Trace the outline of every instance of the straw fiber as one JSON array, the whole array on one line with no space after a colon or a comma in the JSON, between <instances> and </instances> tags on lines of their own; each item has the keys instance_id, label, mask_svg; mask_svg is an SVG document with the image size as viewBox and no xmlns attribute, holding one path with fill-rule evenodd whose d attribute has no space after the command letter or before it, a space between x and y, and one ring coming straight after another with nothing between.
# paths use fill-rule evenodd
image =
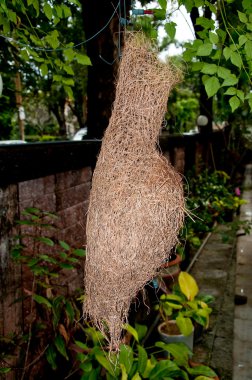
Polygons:
<instances>
[{"instance_id":1,"label":"straw fiber","mask_svg":"<svg viewBox=\"0 0 252 380\"><path fill-rule=\"evenodd\" d=\"M90 317L107 338L111 350L117 350L121 339L122 324L126 321L130 303L144 285L152 279L161 264L177 241L177 235L184 218L184 201L181 177L160 153L157 148L159 132L167 105L169 91L178 80L176 73L172 67L159 62L151 45L140 33L130 37L126 42L120 67L113 110L109 125L105 133L93 178L87 224L87 257L85 271L85 291L84 314Z\"/></svg>"}]
</instances>

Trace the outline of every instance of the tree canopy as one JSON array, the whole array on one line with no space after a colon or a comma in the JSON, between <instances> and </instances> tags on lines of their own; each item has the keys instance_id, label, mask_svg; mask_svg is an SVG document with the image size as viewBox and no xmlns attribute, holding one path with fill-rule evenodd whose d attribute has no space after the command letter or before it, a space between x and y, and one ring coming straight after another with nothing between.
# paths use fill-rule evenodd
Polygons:
<instances>
[{"instance_id":1,"label":"tree canopy","mask_svg":"<svg viewBox=\"0 0 252 380\"><path fill-rule=\"evenodd\" d=\"M58 123L60 136L66 134L66 123L64 113L65 102L71 103L71 110L76 117L81 128L87 121L92 137L101 137L109 119L114 96L114 84L120 56L123 50L124 31L141 29L157 40L159 26L163 24L166 35L161 44L161 48L175 41L177 25L172 18L173 11L184 6L191 19L195 35L194 41L183 43L183 52L182 59L188 66L187 72L200 78L198 91L199 95L200 113L211 110L214 102L221 118L226 119L240 115L247 119L252 109L251 75L252 71L252 4L250 0L158 0L151 12L143 12L153 6L153 2L142 1L142 10L135 11L136 4L131 5L130 1L105 1L71 0L14 0L10 1L2 0L0 6L0 71L3 78L3 94L0 99L1 107L0 121L1 125L1 139L10 134L12 115L16 106L29 102L29 98L35 99L38 93L42 93L43 101L49 112L53 113ZM189 102L179 99L179 103L175 108L191 106ZM195 102L191 103L195 111Z\"/></svg>"}]
</instances>

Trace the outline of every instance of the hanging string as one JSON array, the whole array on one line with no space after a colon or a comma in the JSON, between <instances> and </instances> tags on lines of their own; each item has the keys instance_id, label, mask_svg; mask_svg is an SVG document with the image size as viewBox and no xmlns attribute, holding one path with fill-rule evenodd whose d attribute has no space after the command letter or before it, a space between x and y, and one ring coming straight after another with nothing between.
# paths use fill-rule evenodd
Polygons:
<instances>
[{"instance_id":1,"label":"hanging string","mask_svg":"<svg viewBox=\"0 0 252 380\"><path fill-rule=\"evenodd\" d=\"M3 38L10 42L15 43L23 47L25 47L38 51L51 52L64 51L76 48L91 41L92 39L96 38L99 34L103 32L103 31L110 23L114 16L117 11L118 8L120 8L120 0L119 1L113 12L111 16L107 22L99 31L89 38L81 42L70 47L52 49L54 48L45 48L37 47L27 44L21 42L14 39L10 37L5 36L1 34L0 35Z\"/></svg>"}]
</instances>

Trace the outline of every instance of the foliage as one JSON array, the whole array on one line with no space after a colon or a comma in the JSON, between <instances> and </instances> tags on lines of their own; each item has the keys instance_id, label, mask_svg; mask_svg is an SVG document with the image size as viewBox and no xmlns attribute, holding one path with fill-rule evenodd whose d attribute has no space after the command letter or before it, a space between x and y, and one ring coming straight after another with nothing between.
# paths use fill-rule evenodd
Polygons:
<instances>
[{"instance_id":1,"label":"foliage","mask_svg":"<svg viewBox=\"0 0 252 380\"><path fill-rule=\"evenodd\" d=\"M180 133L188 132L196 127L196 123L197 117L199 114L199 95L198 91L199 85L199 78L195 74L187 77L186 81L178 85L171 93L168 104L168 111L166 115L167 125L166 129L168 129L169 133ZM177 57L172 59L173 64L180 68L180 70L185 71L185 65L178 62ZM186 70L189 71L189 68Z\"/></svg>"},{"instance_id":2,"label":"foliage","mask_svg":"<svg viewBox=\"0 0 252 380\"><path fill-rule=\"evenodd\" d=\"M181 333L186 336L190 335L193 331L193 321L207 328L209 323L209 316L212 310L208 305L209 302L213 300L210 296L197 296L199 291L198 286L194 278L189 273L181 271L179 275L178 280L178 286L175 286L171 294L162 294L160 297L160 301L158 307L161 316L164 321L172 320L176 320L176 323Z\"/></svg>"},{"instance_id":3,"label":"foliage","mask_svg":"<svg viewBox=\"0 0 252 380\"><path fill-rule=\"evenodd\" d=\"M201 75L206 92L209 97L214 97L217 93L220 97L224 96L228 101L230 108L230 113L241 107L252 109L251 79L252 67L252 11L251 2L248 0L239 1L235 0L227 0L212 2L205 0L179 0L170 2L179 8L185 6L186 10L193 21L196 37L193 42L188 42L184 44L184 48L183 59L187 62L192 64L192 70ZM165 21L164 28L167 34L166 41L173 42L176 36L176 23L170 20L174 9L167 6L167 0L159 0L158 2L161 9L157 9L159 16ZM156 28L154 19L151 27Z\"/></svg>"},{"instance_id":4,"label":"foliage","mask_svg":"<svg viewBox=\"0 0 252 380\"><path fill-rule=\"evenodd\" d=\"M34 378L37 369L41 376L48 377L69 378L85 380L92 379L130 379L134 380L143 379L173 379L182 378L186 380L192 379L199 380L203 376L210 379L216 376L215 372L207 366L200 366L196 368L189 367L189 359L190 351L184 344L165 344L156 341L154 348L144 347L142 342L147 330L146 326L138 324L134 327L126 324L124 327L126 334L124 339L127 344L121 343L120 352L108 352L102 335L87 321L81 321L81 310L83 298L78 290L72 295L62 293L57 279L61 276L61 271L71 271L80 265L79 259L84 258L85 250L72 248L65 242L50 237L51 230L55 230L55 222L58 218L53 214L34 208L27 208L23 213L23 219L18 221L18 225L23 229L23 233L19 237L20 242L14 247L12 255L14 260L33 276L32 284L30 289L25 289L25 296L23 302L30 301L30 309L33 316L30 320L26 334L17 336L0 337L1 353L1 359L6 366L0 369L0 374L9 373L12 369L8 364L8 360L13 354L15 347L19 347L22 360L20 378L29 378L31 372ZM158 354L168 350L170 354L169 358L164 360L158 360Z\"/></svg>"},{"instance_id":5,"label":"foliage","mask_svg":"<svg viewBox=\"0 0 252 380\"><path fill-rule=\"evenodd\" d=\"M75 61L82 65L90 65L90 60L84 53L76 52L73 48L73 44L70 40L66 43L64 33L65 28L71 28L74 21L74 12L79 11L80 4L78 0L73 0L60 4L56 1L51 2L45 1L33 1L27 0L26 4L20 0L9 2L5 1L1 2L0 11L0 30L5 39L5 43L9 44L9 48L15 55L16 60L18 60L19 66L26 63L31 69L36 67L40 72L42 76L46 76L52 73L54 82L60 82L70 97L72 96L71 88L74 84L73 76L74 72L71 67L71 63ZM64 25L63 30L61 25Z\"/></svg>"},{"instance_id":6,"label":"foliage","mask_svg":"<svg viewBox=\"0 0 252 380\"><path fill-rule=\"evenodd\" d=\"M226 224L229 230L237 231L242 227L247 233L251 228L251 222L236 220L232 221L232 216L238 212L240 206L246 202L241 198L236 189L227 173L215 170L213 171L206 169L197 175L193 172L189 173L187 179L188 181L186 193L190 192L186 200L187 204L188 215L180 236L181 240L185 240L193 247L199 247L202 237L213 229L215 222Z\"/></svg>"},{"instance_id":7,"label":"foliage","mask_svg":"<svg viewBox=\"0 0 252 380\"><path fill-rule=\"evenodd\" d=\"M0 51L0 70L3 74L4 90L0 103L4 106L3 99L9 91L8 81L12 82L17 71L21 73L22 81L22 94L24 101L24 105L30 105L37 96L39 92L43 94L43 106L47 107L49 112L53 112L58 122L60 135L65 136L64 106L67 99L72 101L72 109L78 120L80 128L84 125L83 99L86 92L87 71L85 67L92 64L86 53L82 42L76 50L75 45L85 40L84 36L80 4L78 0L61 3L56 0L51 2L43 1L18 0L10 2L3 0L0 5L0 33L3 40ZM11 109L1 107L2 113L5 108L10 120L15 112L15 92L18 88L13 88L13 83L10 93ZM26 126L26 130L29 130L31 116ZM27 106L25 115L29 115L29 107ZM12 123L8 120L8 129ZM6 133L10 132L6 128Z\"/></svg>"}]
</instances>

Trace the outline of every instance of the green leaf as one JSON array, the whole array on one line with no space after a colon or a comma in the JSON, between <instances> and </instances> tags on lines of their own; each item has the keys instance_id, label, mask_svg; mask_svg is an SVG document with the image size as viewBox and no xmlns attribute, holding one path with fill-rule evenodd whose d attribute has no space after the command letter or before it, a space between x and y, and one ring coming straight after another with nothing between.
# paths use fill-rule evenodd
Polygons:
<instances>
[{"instance_id":1,"label":"green leaf","mask_svg":"<svg viewBox=\"0 0 252 380\"><path fill-rule=\"evenodd\" d=\"M48 19L51 20L52 18L52 14L53 14L51 6L46 2L43 8L45 14Z\"/></svg>"},{"instance_id":2,"label":"green leaf","mask_svg":"<svg viewBox=\"0 0 252 380\"><path fill-rule=\"evenodd\" d=\"M79 257L85 257L86 255L86 251L83 249L74 249L73 251L73 255L75 255Z\"/></svg>"},{"instance_id":3,"label":"green leaf","mask_svg":"<svg viewBox=\"0 0 252 380\"><path fill-rule=\"evenodd\" d=\"M3 367L5 368L0 368L0 374L6 374L12 370L12 368Z\"/></svg>"},{"instance_id":4,"label":"green leaf","mask_svg":"<svg viewBox=\"0 0 252 380\"><path fill-rule=\"evenodd\" d=\"M180 378L182 377L178 377L181 375L181 371L177 365L173 362L169 360L160 360L151 371L149 375L149 379L151 380L156 379L162 379L166 376L168 376L176 378L176 377Z\"/></svg>"},{"instance_id":5,"label":"green leaf","mask_svg":"<svg viewBox=\"0 0 252 380\"><path fill-rule=\"evenodd\" d=\"M145 325L136 323L135 326L135 328L137 332L139 340L140 341L145 337L148 330L148 327Z\"/></svg>"},{"instance_id":6,"label":"green leaf","mask_svg":"<svg viewBox=\"0 0 252 380\"><path fill-rule=\"evenodd\" d=\"M63 338L59 333L54 340L54 344L60 354L64 357L65 357L66 360L69 360L66 350L65 341Z\"/></svg>"},{"instance_id":7,"label":"green leaf","mask_svg":"<svg viewBox=\"0 0 252 380\"><path fill-rule=\"evenodd\" d=\"M62 83L68 86L74 86L74 80L71 78L64 78L63 76L62 81Z\"/></svg>"},{"instance_id":8,"label":"green leaf","mask_svg":"<svg viewBox=\"0 0 252 380\"><path fill-rule=\"evenodd\" d=\"M204 84L205 85L205 89L207 93L208 97L211 97L215 95L218 91L220 87L220 84L218 78L217 79L214 75L213 77L208 78Z\"/></svg>"},{"instance_id":9,"label":"green leaf","mask_svg":"<svg viewBox=\"0 0 252 380\"><path fill-rule=\"evenodd\" d=\"M236 95L237 91L237 89L233 87L229 87L231 88L228 88L226 92L223 94L228 95Z\"/></svg>"},{"instance_id":10,"label":"green leaf","mask_svg":"<svg viewBox=\"0 0 252 380\"><path fill-rule=\"evenodd\" d=\"M36 11L36 15L38 18L39 14L39 1L37 0L33 0L31 3Z\"/></svg>"},{"instance_id":11,"label":"green leaf","mask_svg":"<svg viewBox=\"0 0 252 380\"><path fill-rule=\"evenodd\" d=\"M208 6L212 13L217 14L217 7L213 4L210 2L206 0L205 0L205 4Z\"/></svg>"},{"instance_id":12,"label":"green leaf","mask_svg":"<svg viewBox=\"0 0 252 380\"><path fill-rule=\"evenodd\" d=\"M226 60L228 60L230 57L232 53L232 52L231 48L227 47L226 46L223 50L223 54Z\"/></svg>"},{"instance_id":13,"label":"green leaf","mask_svg":"<svg viewBox=\"0 0 252 380\"><path fill-rule=\"evenodd\" d=\"M64 4L62 5L61 5L63 12L65 18L71 17L72 13L71 14L71 9L67 6Z\"/></svg>"},{"instance_id":14,"label":"green leaf","mask_svg":"<svg viewBox=\"0 0 252 380\"><path fill-rule=\"evenodd\" d=\"M133 362L133 351L131 347L124 344L121 344L120 346L119 359L119 363L124 365L127 372L128 373L130 372Z\"/></svg>"},{"instance_id":15,"label":"green leaf","mask_svg":"<svg viewBox=\"0 0 252 380\"><path fill-rule=\"evenodd\" d=\"M70 3L75 4L80 7L81 5L82 4L78 1L80 0L69 0Z\"/></svg>"},{"instance_id":16,"label":"green leaf","mask_svg":"<svg viewBox=\"0 0 252 380\"><path fill-rule=\"evenodd\" d=\"M131 325L127 324L125 324L122 326L124 330L128 331L134 338L139 344L139 337L137 332L135 328L134 329Z\"/></svg>"},{"instance_id":17,"label":"green leaf","mask_svg":"<svg viewBox=\"0 0 252 380\"><path fill-rule=\"evenodd\" d=\"M217 70L217 74L220 78L225 79L229 78L231 74L231 71L228 69L224 67L220 66L219 66Z\"/></svg>"},{"instance_id":18,"label":"green leaf","mask_svg":"<svg viewBox=\"0 0 252 380\"><path fill-rule=\"evenodd\" d=\"M74 269L74 266L70 264L66 263L59 263L59 264L62 269L66 269L70 270Z\"/></svg>"},{"instance_id":19,"label":"green leaf","mask_svg":"<svg viewBox=\"0 0 252 380\"><path fill-rule=\"evenodd\" d=\"M236 96L234 96L229 99L229 103L231 107L233 113L240 105L240 101L238 97Z\"/></svg>"},{"instance_id":20,"label":"green leaf","mask_svg":"<svg viewBox=\"0 0 252 380\"><path fill-rule=\"evenodd\" d=\"M54 245L54 243L52 239L45 237L39 237L35 239L49 246L53 247Z\"/></svg>"},{"instance_id":21,"label":"green leaf","mask_svg":"<svg viewBox=\"0 0 252 380\"><path fill-rule=\"evenodd\" d=\"M49 308L53 307L52 306L52 305L49 301L49 300L42 296L35 294L32 295L33 300L40 304L44 304L45 305Z\"/></svg>"},{"instance_id":22,"label":"green leaf","mask_svg":"<svg viewBox=\"0 0 252 380\"><path fill-rule=\"evenodd\" d=\"M199 46L199 47L196 54L198 56L209 56L212 50L212 44L210 43L204 43L203 45Z\"/></svg>"},{"instance_id":23,"label":"green leaf","mask_svg":"<svg viewBox=\"0 0 252 380\"><path fill-rule=\"evenodd\" d=\"M233 86L237 84L238 83L238 79L234 74L230 74L228 78L226 78L222 84L222 87L227 86Z\"/></svg>"},{"instance_id":24,"label":"green leaf","mask_svg":"<svg viewBox=\"0 0 252 380\"><path fill-rule=\"evenodd\" d=\"M207 366L201 365L191 368L189 367L188 366L187 370L189 374L194 376L201 375L206 376L212 378L216 377L217 375L212 369Z\"/></svg>"},{"instance_id":25,"label":"green leaf","mask_svg":"<svg viewBox=\"0 0 252 380\"><path fill-rule=\"evenodd\" d=\"M73 100L74 98L73 92L71 87L69 86L64 85L64 89L67 95L70 100Z\"/></svg>"},{"instance_id":26,"label":"green leaf","mask_svg":"<svg viewBox=\"0 0 252 380\"><path fill-rule=\"evenodd\" d=\"M197 7L197 8L205 5L205 1L203 0L195 0L195 7Z\"/></svg>"},{"instance_id":27,"label":"green leaf","mask_svg":"<svg viewBox=\"0 0 252 380\"><path fill-rule=\"evenodd\" d=\"M212 75L216 73L218 68L219 67L215 64L204 63L203 68L201 70L202 73Z\"/></svg>"},{"instance_id":28,"label":"green leaf","mask_svg":"<svg viewBox=\"0 0 252 380\"><path fill-rule=\"evenodd\" d=\"M221 29L217 29L217 31L216 31L218 35L221 40L222 43L224 43L227 35L227 32L225 30Z\"/></svg>"},{"instance_id":29,"label":"green leaf","mask_svg":"<svg viewBox=\"0 0 252 380\"><path fill-rule=\"evenodd\" d=\"M65 307L65 311L69 319L70 323L73 323L74 322L75 312L73 307L71 303L67 300L66 299Z\"/></svg>"},{"instance_id":30,"label":"green leaf","mask_svg":"<svg viewBox=\"0 0 252 380\"><path fill-rule=\"evenodd\" d=\"M164 26L166 32L172 41L173 40L174 40L176 33L176 23L172 22L168 22L170 23L166 23Z\"/></svg>"},{"instance_id":31,"label":"green leaf","mask_svg":"<svg viewBox=\"0 0 252 380\"><path fill-rule=\"evenodd\" d=\"M8 12L8 16L9 20L13 22L14 23L18 22L17 21L17 17L16 12L13 11L9 9Z\"/></svg>"},{"instance_id":32,"label":"green leaf","mask_svg":"<svg viewBox=\"0 0 252 380\"><path fill-rule=\"evenodd\" d=\"M209 34L209 38L211 43L213 44L217 44L219 42L219 38L217 34L213 32L210 31Z\"/></svg>"},{"instance_id":33,"label":"green leaf","mask_svg":"<svg viewBox=\"0 0 252 380\"><path fill-rule=\"evenodd\" d=\"M192 62L192 71L199 71L203 68L204 64L204 63L199 61L197 62Z\"/></svg>"},{"instance_id":34,"label":"green leaf","mask_svg":"<svg viewBox=\"0 0 252 380\"><path fill-rule=\"evenodd\" d=\"M248 11L251 12L252 12L252 5L251 0L243 0L242 3L243 8Z\"/></svg>"},{"instance_id":35,"label":"green leaf","mask_svg":"<svg viewBox=\"0 0 252 380\"><path fill-rule=\"evenodd\" d=\"M158 2L162 9L166 11L167 5L167 0L158 0Z\"/></svg>"},{"instance_id":36,"label":"green leaf","mask_svg":"<svg viewBox=\"0 0 252 380\"><path fill-rule=\"evenodd\" d=\"M138 368L137 366L138 372L142 375L143 375L145 371L147 366L148 356L147 352L146 351L142 346L138 345L137 347L138 351Z\"/></svg>"},{"instance_id":37,"label":"green leaf","mask_svg":"<svg viewBox=\"0 0 252 380\"><path fill-rule=\"evenodd\" d=\"M208 30L210 29L214 29L214 20L203 17L198 17L196 21L196 25L199 25Z\"/></svg>"},{"instance_id":38,"label":"green leaf","mask_svg":"<svg viewBox=\"0 0 252 380\"><path fill-rule=\"evenodd\" d=\"M168 351L172 356L175 360L178 365L186 367L188 364L189 355L192 355L192 352L185 343L172 343L156 342L154 346L162 348L164 351Z\"/></svg>"},{"instance_id":39,"label":"green leaf","mask_svg":"<svg viewBox=\"0 0 252 380\"><path fill-rule=\"evenodd\" d=\"M72 48L68 48L68 49L63 51L63 53L65 57L66 60L70 62L73 61L74 57L75 59L75 53L73 49Z\"/></svg>"},{"instance_id":40,"label":"green leaf","mask_svg":"<svg viewBox=\"0 0 252 380\"><path fill-rule=\"evenodd\" d=\"M64 65L63 67L64 71L70 75L74 75L74 72L71 66L67 65Z\"/></svg>"},{"instance_id":41,"label":"green leaf","mask_svg":"<svg viewBox=\"0 0 252 380\"><path fill-rule=\"evenodd\" d=\"M115 374L114 369L111 362L104 356L100 354L95 354L95 357L96 359L102 366L103 367L108 371L110 375L114 376Z\"/></svg>"},{"instance_id":42,"label":"green leaf","mask_svg":"<svg viewBox=\"0 0 252 380\"><path fill-rule=\"evenodd\" d=\"M241 68L242 64L242 60L240 54L236 52L232 51L230 57L232 63L239 68Z\"/></svg>"},{"instance_id":43,"label":"green leaf","mask_svg":"<svg viewBox=\"0 0 252 380\"><path fill-rule=\"evenodd\" d=\"M24 49L20 51L20 54L22 58L26 61L29 61L30 58L28 53L26 49Z\"/></svg>"},{"instance_id":44,"label":"green leaf","mask_svg":"<svg viewBox=\"0 0 252 380\"><path fill-rule=\"evenodd\" d=\"M53 13L55 14L56 11L56 14L60 20L63 16L63 10L60 5L56 5L55 3L54 8L55 12Z\"/></svg>"},{"instance_id":45,"label":"green leaf","mask_svg":"<svg viewBox=\"0 0 252 380\"><path fill-rule=\"evenodd\" d=\"M184 0L183 3L183 4L186 8L187 12L190 13L194 5L194 0ZM179 5L182 5L181 1L180 3L179 1Z\"/></svg>"},{"instance_id":46,"label":"green leaf","mask_svg":"<svg viewBox=\"0 0 252 380\"><path fill-rule=\"evenodd\" d=\"M249 60L251 60L252 58L252 41L250 40L249 40L245 42L245 52L248 59Z\"/></svg>"},{"instance_id":47,"label":"green leaf","mask_svg":"<svg viewBox=\"0 0 252 380\"><path fill-rule=\"evenodd\" d=\"M56 370L57 368L56 360L57 354L53 346L51 344L46 351L46 358L48 362L51 366L53 370Z\"/></svg>"},{"instance_id":48,"label":"green leaf","mask_svg":"<svg viewBox=\"0 0 252 380\"><path fill-rule=\"evenodd\" d=\"M86 65L92 65L92 64L89 57L88 56L83 54L77 53L76 55L76 59L79 64Z\"/></svg>"},{"instance_id":49,"label":"green leaf","mask_svg":"<svg viewBox=\"0 0 252 380\"><path fill-rule=\"evenodd\" d=\"M70 249L70 247L65 241L59 240L59 243L62 248L67 251L71 250Z\"/></svg>"},{"instance_id":50,"label":"green leaf","mask_svg":"<svg viewBox=\"0 0 252 380\"><path fill-rule=\"evenodd\" d=\"M239 46L241 46L245 44L245 43L248 39L246 35L240 35L238 41L239 39Z\"/></svg>"},{"instance_id":51,"label":"green leaf","mask_svg":"<svg viewBox=\"0 0 252 380\"><path fill-rule=\"evenodd\" d=\"M156 21L161 20L159 21L164 20L165 20L166 16L166 10L162 9L153 9L154 13L154 16Z\"/></svg>"},{"instance_id":52,"label":"green leaf","mask_svg":"<svg viewBox=\"0 0 252 380\"><path fill-rule=\"evenodd\" d=\"M245 13L241 12L238 10L238 15L239 19L241 22L246 24L248 21L248 19Z\"/></svg>"},{"instance_id":53,"label":"green leaf","mask_svg":"<svg viewBox=\"0 0 252 380\"><path fill-rule=\"evenodd\" d=\"M55 49L60 45L60 43L58 39L58 32L54 30L54 31L46 36L45 39L52 48Z\"/></svg>"},{"instance_id":54,"label":"green leaf","mask_svg":"<svg viewBox=\"0 0 252 380\"><path fill-rule=\"evenodd\" d=\"M87 344L84 343L80 341L75 340L75 344L79 347L84 350L87 350L88 348Z\"/></svg>"},{"instance_id":55,"label":"green leaf","mask_svg":"<svg viewBox=\"0 0 252 380\"><path fill-rule=\"evenodd\" d=\"M121 373L121 380L128 380L127 372L124 364L122 363L120 363Z\"/></svg>"},{"instance_id":56,"label":"green leaf","mask_svg":"<svg viewBox=\"0 0 252 380\"><path fill-rule=\"evenodd\" d=\"M142 379L137 371L132 378L131 380L141 380Z\"/></svg>"},{"instance_id":57,"label":"green leaf","mask_svg":"<svg viewBox=\"0 0 252 380\"><path fill-rule=\"evenodd\" d=\"M188 336L193 333L194 328L191 319L186 317L178 316L176 319L176 323L182 335L183 334L184 336Z\"/></svg>"},{"instance_id":58,"label":"green leaf","mask_svg":"<svg viewBox=\"0 0 252 380\"><path fill-rule=\"evenodd\" d=\"M41 72L42 76L46 76L48 73L48 67L44 62L40 67Z\"/></svg>"},{"instance_id":59,"label":"green leaf","mask_svg":"<svg viewBox=\"0 0 252 380\"><path fill-rule=\"evenodd\" d=\"M236 94L240 99L243 103L244 102L245 96L244 92L243 91L238 89L237 92L237 94Z\"/></svg>"}]
</instances>

